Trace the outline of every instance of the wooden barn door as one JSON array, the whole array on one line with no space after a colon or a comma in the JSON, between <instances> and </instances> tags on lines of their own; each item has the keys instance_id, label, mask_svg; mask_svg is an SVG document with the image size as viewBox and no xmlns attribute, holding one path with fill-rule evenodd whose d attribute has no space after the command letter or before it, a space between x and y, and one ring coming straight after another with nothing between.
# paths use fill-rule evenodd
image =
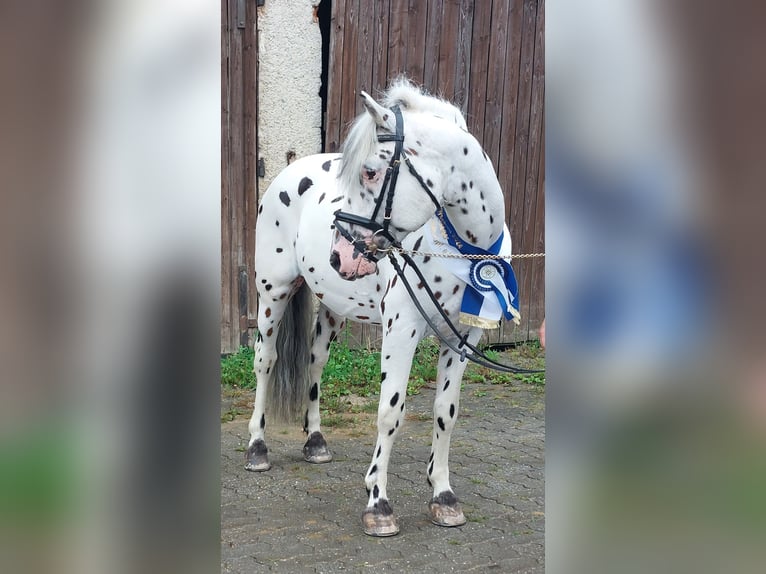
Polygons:
<instances>
[{"instance_id":1,"label":"wooden barn door","mask_svg":"<svg viewBox=\"0 0 766 574\"><path fill-rule=\"evenodd\" d=\"M332 15L326 141L326 151L337 151L349 124L362 109L357 93L362 89L375 96L385 88L389 79L402 74L460 106L467 120L469 130L482 144L492 161L505 194L507 222L511 231L514 253L544 253L544 0L332 0ZM520 328L508 323L485 336L486 342L508 342L534 338L544 315L544 259L514 260L520 291L522 322ZM377 335L362 328L362 337L369 340Z\"/></svg>"},{"instance_id":2,"label":"wooden barn door","mask_svg":"<svg viewBox=\"0 0 766 574\"><path fill-rule=\"evenodd\" d=\"M248 327L255 327L256 300L255 288L250 284L254 273L254 232L258 201L256 168L257 144L257 17L255 0L222 0L222 159L221 221L222 235L221 266L221 353L235 352L241 345L248 345Z\"/></svg>"}]
</instances>

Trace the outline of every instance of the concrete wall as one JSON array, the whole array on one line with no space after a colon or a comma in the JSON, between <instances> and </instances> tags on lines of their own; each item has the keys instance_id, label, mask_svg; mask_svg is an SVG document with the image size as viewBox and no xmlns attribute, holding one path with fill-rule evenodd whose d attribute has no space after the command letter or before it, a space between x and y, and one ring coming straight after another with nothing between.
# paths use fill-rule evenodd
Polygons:
<instances>
[{"instance_id":1,"label":"concrete wall","mask_svg":"<svg viewBox=\"0 0 766 574\"><path fill-rule=\"evenodd\" d=\"M314 21L313 10L320 0L266 0L265 6L259 9L258 23L259 31L259 136L258 150L259 158L265 159L265 176L257 181L261 195L273 179L288 163L287 155L292 152L295 158L321 152L321 101L319 95L321 68L321 35L318 23Z\"/></svg>"}]
</instances>

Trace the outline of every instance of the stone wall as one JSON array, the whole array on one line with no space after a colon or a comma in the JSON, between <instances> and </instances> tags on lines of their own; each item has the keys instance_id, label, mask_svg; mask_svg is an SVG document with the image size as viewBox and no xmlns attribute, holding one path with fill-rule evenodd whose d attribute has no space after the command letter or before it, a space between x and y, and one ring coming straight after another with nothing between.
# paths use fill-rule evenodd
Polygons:
<instances>
[{"instance_id":1,"label":"stone wall","mask_svg":"<svg viewBox=\"0 0 766 574\"><path fill-rule=\"evenodd\" d=\"M319 96L321 67L321 35L318 22L314 22L314 6L319 4L319 0L266 0L265 6L259 9L258 21L259 35L259 131L258 154L265 162L265 177L259 178L258 187L261 195L273 179L292 159L321 152L321 101Z\"/></svg>"}]
</instances>

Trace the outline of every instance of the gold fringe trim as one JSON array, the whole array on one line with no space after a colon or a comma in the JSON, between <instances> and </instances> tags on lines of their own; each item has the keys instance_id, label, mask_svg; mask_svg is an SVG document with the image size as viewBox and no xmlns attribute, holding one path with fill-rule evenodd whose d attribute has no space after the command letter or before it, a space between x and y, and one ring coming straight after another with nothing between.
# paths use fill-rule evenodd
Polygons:
<instances>
[{"instance_id":1,"label":"gold fringe trim","mask_svg":"<svg viewBox=\"0 0 766 574\"><path fill-rule=\"evenodd\" d=\"M487 319L477 316L461 312L459 316L459 323L484 329L495 329L500 325L500 321Z\"/></svg>"},{"instance_id":2,"label":"gold fringe trim","mask_svg":"<svg viewBox=\"0 0 766 574\"><path fill-rule=\"evenodd\" d=\"M484 329L494 329L499 327L501 320L496 320L486 319L479 316L472 315L467 313L461 312L459 316L459 323ZM520 325L520 321L521 315L515 308L511 308L511 312L513 316L513 321L515 325Z\"/></svg>"}]
</instances>

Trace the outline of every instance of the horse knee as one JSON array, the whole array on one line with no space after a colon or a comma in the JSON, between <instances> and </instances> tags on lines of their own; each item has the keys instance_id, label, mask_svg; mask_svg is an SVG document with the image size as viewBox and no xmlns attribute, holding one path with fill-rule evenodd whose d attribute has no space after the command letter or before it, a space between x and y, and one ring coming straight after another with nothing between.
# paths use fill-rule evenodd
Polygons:
<instances>
[{"instance_id":1,"label":"horse knee","mask_svg":"<svg viewBox=\"0 0 766 574\"><path fill-rule=\"evenodd\" d=\"M393 397L380 406L378 410L378 421L377 421L379 433L386 434L391 437L401 425L403 421L404 413L404 401L398 397L399 393L396 393Z\"/></svg>"}]
</instances>

